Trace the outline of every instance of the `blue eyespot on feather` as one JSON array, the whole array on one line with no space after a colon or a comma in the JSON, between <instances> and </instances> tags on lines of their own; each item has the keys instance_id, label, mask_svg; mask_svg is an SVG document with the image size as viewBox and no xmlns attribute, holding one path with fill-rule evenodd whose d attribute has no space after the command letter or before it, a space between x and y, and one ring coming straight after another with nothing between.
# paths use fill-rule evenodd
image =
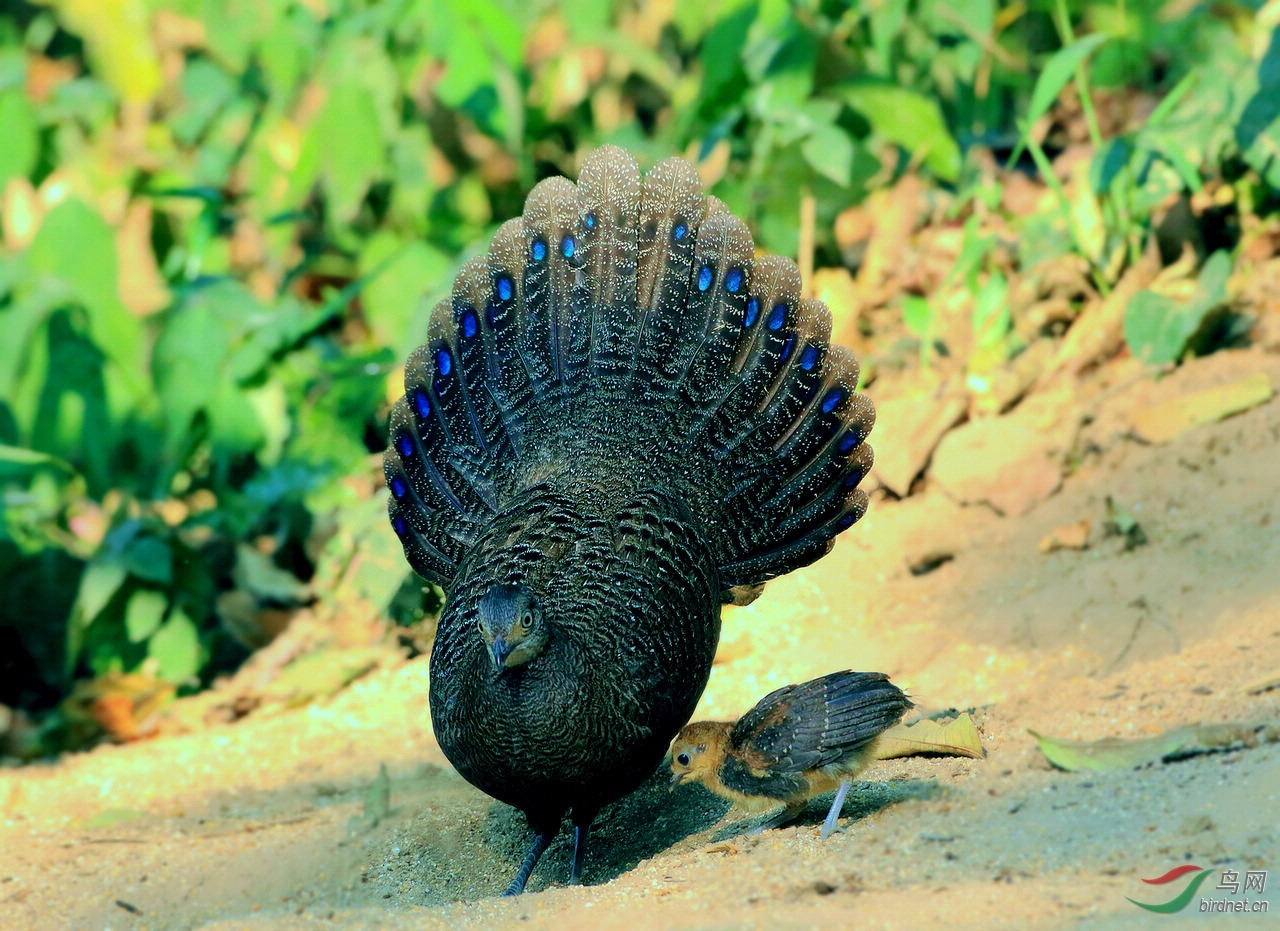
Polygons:
<instances>
[{"instance_id":1,"label":"blue eyespot on feather","mask_svg":"<svg viewBox=\"0 0 1280 931\"><path fill-rule=\"evenodd\" d=\"M437 367L438 371L441 376L448 376L452 367L452 359L450 354L447 349L441 349L437 351L436 358Z\"/></svg>"},{"instance_id":2,"label":"blue eyespot on feather","mask_svg":"<svg viewBox=\"0 0 1280 931\"><path fill-rule=\"evenodd\" d=\"M401 517L397 516L393 518L392 523L393 529L397 536L404 536L406 530L406 526L404 521Z\"/></svg>"},{"instance_id":3,"label":"blue eyespot on feather","mask_svg":"<svg viewBox=\"0 0 1280 931\"><path fill-rule=\"evenodd\" d=\"M570 258L574 256L576 248L575 239L571 236L565 236L562 241L561 248L562 253L565 258Z\"/></svg>"},{"instance_id":4,"label":"blue eyespot on feather","mask_svg":"<svg viewBox=\"0 0 1280 931\"><path fill-rule=\"evenodd\" d=\"M425 419L430 417L431 413L431 408L430 401L426 393L421 390L416 390L413 398L415 409L419 417Z\"/></svg>"},{"instance_id":5,"label":"blue eyespot on feather","mask_svg":"<svg viewBox=\"0 0 1280 931\"><path fill-rule=\"evenodd\" d=\"M831 413L838 405L844 397L844 393L842 389L834 388L827 393L822 402L822 409L823 413Z\"/></svg>"},{"instance_id":6,"label":"blue eyespot on feather","mask_svg":"<svg viewBox=\"0 0 1280 931\"><path fill-rule=\"evenodd\" d=\"M478 322L474 312L469 310L462 316L461 326L464 337L469 338L474 337L478 328Z\"/></svg>"},{"instance_id":7,"label":"blue eyespot on feather","mask_svg":"<svg viewBox=\"0 0 1280 931\"><path fill-rule=\"evenodd\" d=\"M859 442L858 431L854 430L847 433L841 440L838 446L838 450L840 454L846 454L852 450Z\"/></svg>"},{"instance_id":8,"label":"blue eyespot on feather","mask_svg":"<svg viewBox=\"0 0 1280 931\"><path fill-rule=\"evenodd\" d=\"M726 274L725 283L726 289L731 293L737 293L741 286L743 279L743 271L737 268L733 268Z\"/></svg>"},{"instance_id":9,"label":"blue eyespot on feather","mask_svg":"<svg viewBox=\"0 0 1280 931\"><path fill-rule=\"evenodd\" d=\"M404 497L407 491L407 488L404 482L400 477L397 476L392 478L390 485L391 492L396 499L400 499Z\"/></svg>"},{"instance_id":10,"label":"blue eyespot on feather","mask_svg":"<svg viewBox=\"0 0 1280 931\"><path fill-rule=\"evenodd\" d=\"M712 268L708 265L703 267L699 273L697 284L699 291L705 292L709 289L712 283L713 275Z\"/></svg>"},{"instance_id":11,"label":"blue eyespot on feather","mask_svg":"<svg viewBox=\"0 0 1280 931\"><path fill-rule=\"evenodd\" d=\"M673 228L672 233L673 240L677 242L682 241L686 236L688 232L687 225L680 223Z\"/></svg>"},{"instance_id":12,"label":"blue eyespot on feather","mask_svg":"<svg viewBox=\"0 0 1280 931\"><path fill-rule=\"evenodd\" d=\"M849 528L856 520L856 515L853 513L846 513L839 518L835 525L837 531L842 531Z\"/></svg>"},{"instance_id":13,"label":"blue eyespot on feather","mask_svg":"<svg viewBox=\"0 0 1280 931\"><path fill-rule=\"evenodd\" d=\"M775 331L781 329L785 322L788 308L786 304L778 303L772 310L767 322L768 330Z\"/></svg>"},{"instance_id":14,"label":"blue eyespot on feather","mask_svg":"<svg viewBox=\"0 0 1280 931\"><path fill-rule=\"evenodd\" d=\"M753 326L759 311L759 303L758 299L753 297L748 301L746 309L746 315L744 321L744 325L747 329Z\"/></svg>"},{"instance_id":15,"label":"blue eyespot on feather","mask_svg":"<svg viewBox=\"0 0 1280 931\"><path fill-rule=\"evenodd\" d=\"M784 362L788 359L793 347L795 340L794 334L790 334L787 338L784 344L780 358L780 361Z\"/></svg>"},{"instance_id":16,"label":"blue eyespot on feather","mask_svg":"<svg viewBox=\"0 0 1280 931\"><path fill-rule=\"evenodd\" d=\"M401 434L396 441L397 449L402 458L407 459L411 457L414 451L413 443L407 435Z\"/></svg>"},{"instance_id":17,"label":"blue eyespot on feather","mask_svg":"<svg viewBox=\"0 0 1280 931\"><path fill-rule=\"evenodd\" d=\"M594 213L587 213L584 219L585 225L589 228L593 228L596 224L596 217Z\"/></svg>"},{"instance_id":18,"label":"blue eyespot on feather","mask_svg":"<svg viewBox=\"0 0 1280 931\"><path fill-rule=\"evenodd\" d=\"M862 477L860 473L855 471L846 475L842 483L842 487L845 489L851 489L857 486Z\"/></svg>"},{"instance_id":19,"label":"blue eyespot on feather","mask_svg":"<svg viewBox=\"0 0 1280 931\"><path fill-rule=\"evenodd\" d=\"M800 368L806 371L810 371L816 363L818 356L818 350L813 346L808 346L801 355L799 362Z\"/></svg>"},{"instance_id":20,"label":"blue eyespot on feather","mask_svg":"<svg viewBox=\"0 0 1280 931\"><path fill-rule=\"evenodd\" d=\"M546 258L547 252L547 245L543 240L539 239L532 242L531 247L531 255L534 260L540 262Z\"/></svg>"},{"instance_id":21,"label":"blue eyespot on feather","mask_svg":"<svg viewBox=\"0 0 1280 931\"><path fill-rule=\"evenodd\" d=\"M498 276L496 283L496 287L499 298L503 301L507 301L511 299L513 294L513 286L512 279L506 275Z\"/></svg>"}]
</instances>

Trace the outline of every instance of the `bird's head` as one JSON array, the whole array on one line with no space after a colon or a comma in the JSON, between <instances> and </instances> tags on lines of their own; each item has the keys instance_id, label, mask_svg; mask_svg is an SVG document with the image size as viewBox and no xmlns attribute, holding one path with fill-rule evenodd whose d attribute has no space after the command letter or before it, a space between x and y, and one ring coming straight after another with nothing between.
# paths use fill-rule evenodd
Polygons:
<instances>
[{"instance_id":1,"label":"bird's head","mask_svg":"<svg viewBox=\"0 0 1280 931\"><path fill-rule=\"evenodd\" d=\"M478 606L478 631L489 650L495 673L527 663L545 648L549 635L538 600L530 590L522 584L507 583L492 586L482 597Z\"/></svg>"},{"instance_id":2,"label":"bird's head","mask_svg":"<svg viewBox=\"0 0 1280 931\"><path fill-rule=\"evenodd\" d=\"M671 747L672 789L686 780L707 783L719 769L725 758L728 747L728 738L732 725L719 722L696 722L685 726L676 737Z\"/></svg>"}]
</instances>

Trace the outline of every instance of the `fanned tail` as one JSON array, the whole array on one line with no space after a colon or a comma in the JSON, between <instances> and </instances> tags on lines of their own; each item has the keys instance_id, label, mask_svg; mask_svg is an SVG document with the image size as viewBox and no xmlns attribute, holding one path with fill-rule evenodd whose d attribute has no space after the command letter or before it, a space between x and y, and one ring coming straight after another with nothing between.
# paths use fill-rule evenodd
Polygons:
<instances>
[{"instance_id":1,"label":"fanned tail","mask_svg":"<svg viewBox=\"0 0 1280 931\"><path fill-rule=\"evenodd\" d=\"M660 162L642 181L630 154L607 146L586 158L578 185L555 177L533 187L522 216L500 226L486 256L463 264L450 297L433 311L425 345L412 355L405 369L405 396L392 409L386 465L392 521L416 570L445 586L480 530L526 487L603 469L597 488L662 486L679 495L704 529L725 589L754 586L817 559L865 511L867 498L857 486L873 462L865 440L875 420L871 403L856 393L858 365L847 350L830 344L831 316L820 302L801 299L800 271L790 259L757 255L749 228L716 198L705 197L695 168L678 158Z\"/></svg>"}]
</instances>

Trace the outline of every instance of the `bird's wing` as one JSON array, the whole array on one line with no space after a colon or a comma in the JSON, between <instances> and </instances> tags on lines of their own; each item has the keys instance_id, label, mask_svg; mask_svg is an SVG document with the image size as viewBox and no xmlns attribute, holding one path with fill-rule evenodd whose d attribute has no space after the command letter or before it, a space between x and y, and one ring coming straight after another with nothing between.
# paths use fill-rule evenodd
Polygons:
<instances>
[{"instance_id":1,"label":"bird's wing","mask_svg":"<svg viewBox=\"0 0 1280 931\"><path fill-rule=\"evenodd\" d=\"M731 751L744 760L754 771L803 772L836 763L899 721L912 703L884 674L842 671L797 685L784 686L764 698L736 724L730 736Z\"/></svg>"}]
</instances>

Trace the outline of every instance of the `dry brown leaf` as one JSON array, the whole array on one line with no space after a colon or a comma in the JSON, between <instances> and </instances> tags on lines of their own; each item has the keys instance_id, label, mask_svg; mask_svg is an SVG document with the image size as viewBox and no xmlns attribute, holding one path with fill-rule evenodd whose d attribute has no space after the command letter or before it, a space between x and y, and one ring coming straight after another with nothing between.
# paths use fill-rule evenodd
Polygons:
<instances>
[{"instance_id":1,"label":"dry brown leaf","mask_svg":"<svg viewBox=\"0 0 1280 931\"><path fill-rule=\"evenodd\" d=\"M1169 442L1188 430L1216 421L1266 402L1271 398L1274 392L1268 374L1260 372L1226 385L1190 393L1135 412L1131 416L1131 427L1140 438L1152 443Z\"/></svg>"},{"instance_id":2,"label":"dry brown leaf","mask_svg":"<svg viewBox=\"0 0 1280 931\"><path fill-rule=\"evenodd\" d=\"M149 200L137 199L128 206L124 220L116 233L116 243L119 262L119 276L118 289L121 300L135 316L146 316L166 307L170 301L170 295L158 268L151 242L152 208Z\"/></svg>"},{"instance_id":3,"label":"dry brown leaf","mask_svg":"<svg viewBox=\"0 0 1280 931\"><path fill-rule=\"evenodd\" d=\"M875 759L888 759L924 753L933 753L982 759L985 755L976 726L971 716L966 711L945 725L926 718L909 725L898 724L882 733L876 746Z\"/></svg>"},{"instance_id":4,"label":"dry brown leaf","mask_svg":"<svg viewBox=\"0 0 1280 931\"><path fill-rule=\"evenodd\" d=\"M1062 549L1082 550L1087 549L1091 523L1087 517L1075 523L1061 526L1056 528L1039 541L1039 550L1043 553L1049 553Z\"/></svg>"}]
</instances>

